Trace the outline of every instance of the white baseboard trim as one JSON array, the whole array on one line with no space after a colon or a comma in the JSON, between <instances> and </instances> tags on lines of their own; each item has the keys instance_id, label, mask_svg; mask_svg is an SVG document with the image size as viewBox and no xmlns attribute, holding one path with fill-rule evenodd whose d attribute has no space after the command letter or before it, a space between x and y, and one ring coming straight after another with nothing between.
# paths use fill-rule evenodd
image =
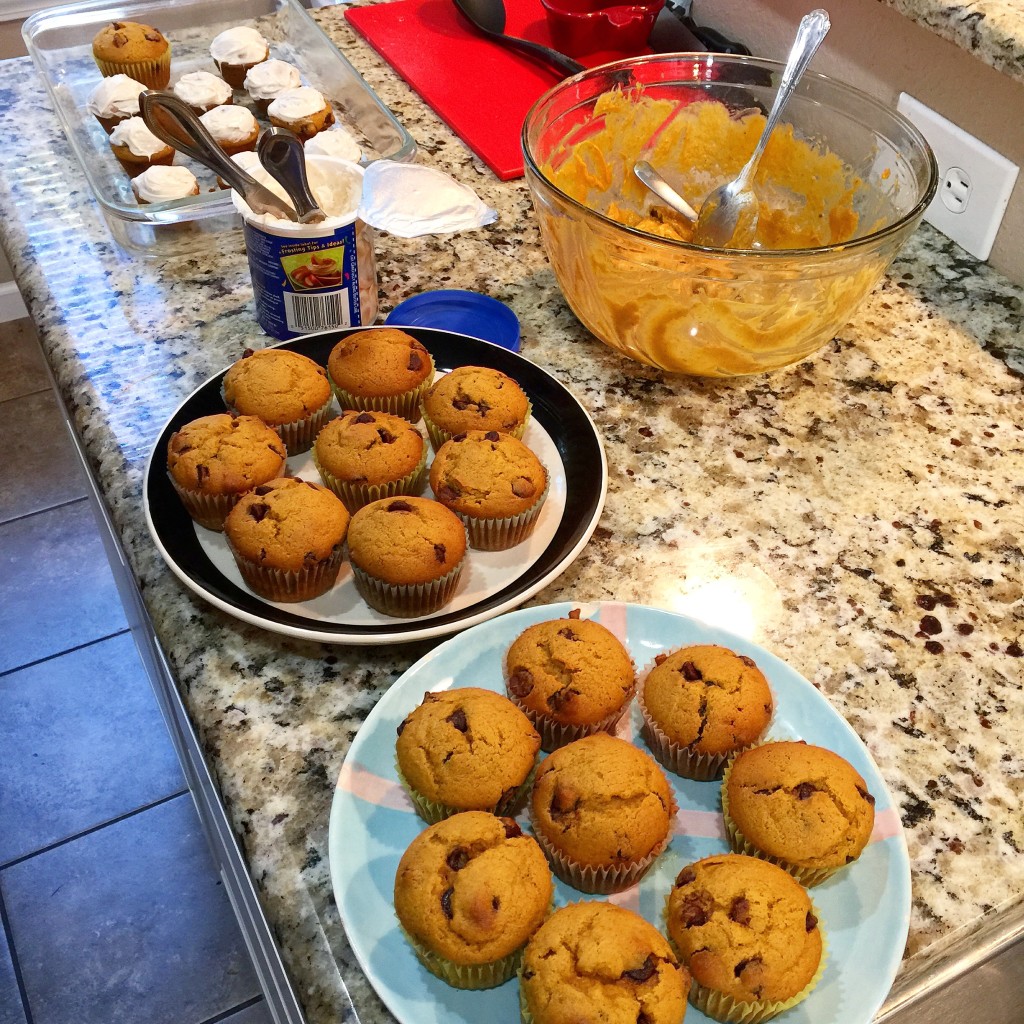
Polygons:
<instances>
[{"instance_id":1,"label":"white baseboard trim","mask_svg":"<svg viewBox=\"0 0 1024 1024\"><path fill-rule=\"evenodd\" d=\"M0 283L0 324L28 317L28 313L17 285L12 281Z\"/></svg>"}]
</instances>

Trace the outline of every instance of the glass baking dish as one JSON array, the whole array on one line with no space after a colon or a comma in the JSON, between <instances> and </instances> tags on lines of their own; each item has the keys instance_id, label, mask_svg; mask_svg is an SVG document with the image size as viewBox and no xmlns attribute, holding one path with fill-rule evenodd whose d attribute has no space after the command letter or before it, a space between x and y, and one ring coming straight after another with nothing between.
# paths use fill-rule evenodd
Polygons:
<instances>
[{"instance_id":1,"label":"glass baking dish","mask_svg":"<svg viewBox=\"0 0 1024 1024\"><path fill-rule=\"evenodd\" d=\"M241 227L228 190L219 189L213 172L178 153L174 163L188 166L200 182L201 195L149 205L137 203L128 177L111 152L107 135L87 109L88 98L102 77L92 57L91 42L101 27L114 20L138 21L160 29L172 45L171 85L185 73L201 70L217 73L209 52L210 41L222 30L241 24L256 27L270 43L271 56L294 63L301 71L304 82L320 90L332 103L338 122L355 136L364 150L363 163L382 158L411 162L417 149L413 138L296 0L147 0L111 5L108 0L94 0L36 12L22 26L27 48L42 76L71 147L87 179L116 241L136 256L161 258L201 251L212 243L212 235ZM235 102L249 106L262 127L269 123L242 93L235 92Z\"/></svg>"}]
</instances>

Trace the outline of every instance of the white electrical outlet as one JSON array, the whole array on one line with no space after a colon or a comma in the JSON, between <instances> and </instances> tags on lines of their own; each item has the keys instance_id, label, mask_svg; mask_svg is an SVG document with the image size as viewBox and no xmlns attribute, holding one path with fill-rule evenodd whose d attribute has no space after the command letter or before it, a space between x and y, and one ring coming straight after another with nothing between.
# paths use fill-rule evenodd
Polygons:
<instances>
[{"instance_id":1,"label":"white electrical outlet","mask_svg":"<svg viewBox=\"0 0 1024 1024\"><path fill-rule=\"evenodd\" d=\"M939 181L936 195L924 214L924 219L982 261L988 258L1018 174L1018 167L1005 157L906 93L901 92L896 109L913 122L929 142L936 158Z\"/></svg>"}]
</instances>

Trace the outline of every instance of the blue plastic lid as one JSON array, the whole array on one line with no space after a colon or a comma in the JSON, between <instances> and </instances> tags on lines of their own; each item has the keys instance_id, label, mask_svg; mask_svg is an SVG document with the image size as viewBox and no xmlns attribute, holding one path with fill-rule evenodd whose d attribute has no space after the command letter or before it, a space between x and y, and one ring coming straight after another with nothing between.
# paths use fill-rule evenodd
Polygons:
<instances>
[{"instance_id":1,"label":"blue plastic lid","mask_svg":"<svg viewBox=\"0 0 1024 1024\"><path fill-rule=\"evenodd\" d=\"M386 317L385 324L391 326L418 326L447 330L494 343L514 352L520 350L520 328L518 319L509 307L494 298L476 292L454 289L444 289L425 292L403 301Z\"/></svg>"}]
</instances>

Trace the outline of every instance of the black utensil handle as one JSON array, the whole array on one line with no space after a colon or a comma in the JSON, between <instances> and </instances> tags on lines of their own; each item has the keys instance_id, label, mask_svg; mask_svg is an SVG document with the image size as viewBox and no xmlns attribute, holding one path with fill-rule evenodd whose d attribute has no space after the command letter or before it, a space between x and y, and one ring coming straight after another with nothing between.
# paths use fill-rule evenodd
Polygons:
<instances>
[{"instance_id":1,"label":"black utensil handle","mask_svg":"<svg viewBox=\"0 0 1024 1024\"><path fill-rule=\"evenodd\" d=\"M743 44L728 38L723 34L712 28L696 25L691 17L683 18L684 24L697 36L710 52L751 56L751 51Z\"/></svg>"},{"instance_id":2,"label":"black utensil handle","mask_svg":"<svg viewBox=\"0 0 1024 1024\"><path fill-rule=\"evenodd\" d=\"M530 55L535 56L571 76L585 70L585 66L572 58L548 47L532 41L509 36L502 36L508 45Z\"/></svg>"}]
</instances>

